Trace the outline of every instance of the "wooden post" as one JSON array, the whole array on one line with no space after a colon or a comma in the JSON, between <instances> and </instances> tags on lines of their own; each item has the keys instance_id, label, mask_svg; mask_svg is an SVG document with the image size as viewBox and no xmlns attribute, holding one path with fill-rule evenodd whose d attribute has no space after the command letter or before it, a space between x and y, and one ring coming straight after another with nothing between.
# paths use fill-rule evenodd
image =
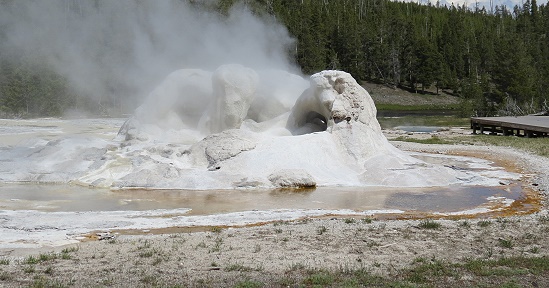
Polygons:
<instances>
[{"instance_id":1,"label":"wooden post","mask_svg":"<svg viewBox=\"0 0 549 288\"><path fill-rule=\"evenodd\" d=\"M471 127L473 130L473 134L478 134L476 133L477 127L476 123L472 120L471 121Z\"/></svg>"}]
</instances>

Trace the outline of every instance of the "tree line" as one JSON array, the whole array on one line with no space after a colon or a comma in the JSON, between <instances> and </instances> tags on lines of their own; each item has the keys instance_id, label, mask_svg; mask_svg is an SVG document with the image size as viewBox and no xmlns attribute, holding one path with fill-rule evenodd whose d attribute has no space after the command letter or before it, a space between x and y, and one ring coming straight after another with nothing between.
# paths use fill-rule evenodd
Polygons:
<instances>
[{"instance_id":1,"label":"tree line","mask_svg":"<svg viewBox=\"0 0 549 288\"><path fill-rule=\"evenodd\" d=\"M467 115L489 116L505 113L532 113L548 108L549 88L549 5L538 6L536 0L528 0L521 6L516 6L511 10L504 6L486 7L426 5L378 0L305 0L301 1L285 0L268 1L274 15L283 22L297 39L296 58L305 73L311 73L324 69L340 69L351 73L356 79L380 83L421 93L430 87L437 93L441 90L462 97Z\"/></svg>"},{"instance_id":2,"label":"tree line","mask_svg":"<svg viewBox=\"0 0 549 288\"><path fill-rule=\"evenodd\" d=\"M489 7L407 3L382 0L221 0L212 5L210 1L205 1L207 8L225 14L236 2L242 2L261 17L271 17L284 24L297 42L287 52L307 75L326 69L337 69L349 72L359 81L368 81L406 89L416 93L438 93L442 91L461 97L466 115L489 116L505 113L522 113L537 112L548 108L549 88L549 6L536 4L536 0L528 0L521 6L510 8L503 6ZM97 112L104 106L115 103L104 102L99 105L72 90L65 79L44 63L32 56L0 53L0 110L4 115L19 116L35 116L58 115L66 109L82 107ZM200 5L201 1L181 0ZM0 26L0 41L3 32Z\"/></svg>"}]
</instances>

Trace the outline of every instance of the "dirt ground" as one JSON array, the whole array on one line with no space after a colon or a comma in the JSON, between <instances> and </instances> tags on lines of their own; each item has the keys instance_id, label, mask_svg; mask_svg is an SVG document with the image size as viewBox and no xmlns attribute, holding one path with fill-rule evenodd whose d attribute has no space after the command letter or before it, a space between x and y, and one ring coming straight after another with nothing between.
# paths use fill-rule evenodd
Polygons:
<instances>
[{"instance_id":1,"label":"dirt ground","mask_svg":"<svg viewBox=\"0 0 549 288\"><path fill-rule=\"evenodd\" d=\"M446 93L440 90L437 95L435 87L430 89L424 94L418 93L412 93L409 91L399 88L395 88L379 84L364 82L361 84L369 93L376 104L381 104L410 105L422 105L437 106L454 105L460 103L460 98Z\"/></svg>"},{"instance_id":2,"label":"dirt ground","mask_svg":"<svg viewBox=\"0 0 549 288\"><path fill-rule=\"evenodd\" d=\"M341 218L305 219L297 221L268 223L251 227L232 228L222 227L209 228L202 232L156 234L143 232L138 235L119 235L115 238L101 241L90 241L62 247L20 250L0 250L0 287L7 287L184 287L296 287L303 284L303 271L350 270L365 270L372 274L384 277L395 277L405 269L419 262L438 263L437 261L460 263L474 259L495 259L517 257L549 257L549 213L543 197L541 209L534 214L497 217L484 215L474 218L462 218L399 220L388 220L372 218ZM432 145L395 142L396 147L405 150L435 153L468 154L505 162L528 175L525 184L544 195L548 189L549 160L503 147ZM450 281L464 287L475 285L475 276L464 274ZM533 287L549 287L549 275L542 275L533 280L524 280Z\"/></svg>"}]
</instances>

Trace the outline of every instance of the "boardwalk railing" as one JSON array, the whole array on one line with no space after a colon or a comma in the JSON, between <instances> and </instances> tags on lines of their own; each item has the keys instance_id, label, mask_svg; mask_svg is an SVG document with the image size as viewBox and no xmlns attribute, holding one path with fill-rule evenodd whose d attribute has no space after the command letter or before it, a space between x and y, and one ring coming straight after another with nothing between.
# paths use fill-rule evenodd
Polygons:
<instances>
[{"instance_id":1,"label":"boardwalk railing","mask_svg":"<svg viewBox=\"0 0 549 288\"><path fill-rule=\"evenodd\" d=\"M477 134L477 130L482 134L486 131L492 134L514 135L518 136L535 137L547 137L549 133L549 116L521 116L517 117L471 117L471 129L473 129L473 134Z\"/></svg>"}]
</instances>

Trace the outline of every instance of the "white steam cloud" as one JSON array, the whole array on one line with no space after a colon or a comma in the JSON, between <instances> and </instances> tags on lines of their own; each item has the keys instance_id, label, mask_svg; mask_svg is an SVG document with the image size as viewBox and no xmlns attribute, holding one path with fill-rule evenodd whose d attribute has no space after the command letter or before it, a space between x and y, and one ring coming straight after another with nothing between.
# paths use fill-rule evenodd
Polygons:
<instances>
[{"instance_id":1,"label":"white steam cloud","mask_svg":"<svg viewBox=\"0 0 549 288\"><path fill-rule=\"evenodd\" d=\"M237 63L256 69L279 69L297 72L288 54L294 44L285 27L269 16L261 17L253 14L242 4L231 9L227 17L199 7L211 5L214 1L193 1L200 4L190 4L186 1L94 0L28 0L23 1L13 1L0 11L0 27L3 34L3 51L15 51L44 61L69 80L72 87L79 93L94 98L132 96L123 100L133 102L133 108L170 72L183 68L197 68L213 70L220 65L228 63Z\"/></svg>"}]
</instances>

